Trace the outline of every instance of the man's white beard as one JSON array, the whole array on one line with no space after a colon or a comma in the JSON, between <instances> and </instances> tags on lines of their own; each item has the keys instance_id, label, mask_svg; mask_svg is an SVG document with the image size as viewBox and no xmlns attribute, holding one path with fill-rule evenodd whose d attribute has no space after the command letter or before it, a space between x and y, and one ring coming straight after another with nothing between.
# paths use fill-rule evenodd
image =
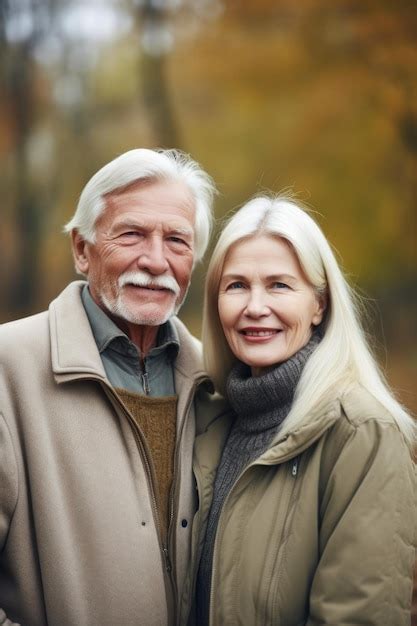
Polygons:
<instances>
[{"instance_id":1,"label":"man's white beard","mask_svg":"<svg viewBox=\"0 0 417 626\"><path fill-rule=\"evenodd\" d=\"M103 292L99 295L105 308L113 315L135 325L154 326L159 326L168 321L168 319L177 314L185 298L188 288L184 294L183 298L179 301L177 299L180 293L180 288L177 282L173 277L169 276L154 277L145 272L139 270L135 272L127 272L121 275L118 280L118 290L117 297L113 299L108 298ZM123 286L130 284L141 287L152 287L169 289L175 296L171 306L166 310L152 314L140 313L132 310L125 304L123 296Z\"/></svg>"}]
</instances>

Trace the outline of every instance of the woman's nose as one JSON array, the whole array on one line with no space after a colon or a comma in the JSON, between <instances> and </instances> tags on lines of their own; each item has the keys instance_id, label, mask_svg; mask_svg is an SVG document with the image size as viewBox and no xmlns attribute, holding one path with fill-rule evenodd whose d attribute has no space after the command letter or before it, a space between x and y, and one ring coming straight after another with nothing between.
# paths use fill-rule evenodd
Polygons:
<instances>
[{"instance_id":1,"label":"woman's nose","mask_svg":"<svg viewBox=\"0 0 417 626\"><path fill-rule=\"evenodd\" d=\"M246 305L245 312L246 315L253 318L257 318L269 315L270 311L265 294L258 290L251 290L248 296L248 300Z\"/></svg>"},{"instance_id":2,"label":"woman's nose","mask_svg":"<svg viewBox=\"0 0 417 626\"><path fill-rule=\"evenodd\" d=\"M137 261L138 268L154 275L159 275L165 273L169 266L166 256L163 238L158 237L151 237L145 244L144 248L142 249Z\"/></svg>"}]
</instances>

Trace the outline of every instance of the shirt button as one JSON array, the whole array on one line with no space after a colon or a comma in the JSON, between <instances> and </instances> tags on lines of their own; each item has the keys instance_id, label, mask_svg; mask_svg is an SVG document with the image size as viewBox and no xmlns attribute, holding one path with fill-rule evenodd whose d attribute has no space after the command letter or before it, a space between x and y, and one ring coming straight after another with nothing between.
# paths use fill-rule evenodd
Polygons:
<instances>
[{"instance_id":1,"label":"shirt button","mask_svg":"<svg viewBox=\"0 0 417 626\"><path fill-rule=\"evenodd\" d=\"M187 519L182 519L181 524L182 527L185 528L188 526L188 522Z\"/></svg>"}]
</instances>

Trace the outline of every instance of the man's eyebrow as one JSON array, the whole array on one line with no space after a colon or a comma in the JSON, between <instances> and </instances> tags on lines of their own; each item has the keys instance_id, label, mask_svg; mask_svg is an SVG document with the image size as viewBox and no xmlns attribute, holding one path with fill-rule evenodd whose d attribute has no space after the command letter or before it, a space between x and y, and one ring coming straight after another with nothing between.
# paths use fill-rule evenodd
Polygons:
<instances>
[{"instance_id":1,"label":"man's eyebrow","mask_svg":"<svg viewBox=\"0 0 417 626\"><path fill-rule=\"evenodd\" d=\"M122 228L128 228L132 229L139 228L148 230L148 229L152 228L152 225L146 223L139 220L131 220L133 219L126 220L122 219L119 221L115 222L112 226L112 230L114 230Z\"/></svg>"},{"instance_id":2,"label":"man's eyebrow","mask_svg":"<svg viewBox=\"0 0 417 626\"><path fill-rule=\"evenodd\" d=\"M166 233L173 235L181 235L191 237L193 236L194 231L192 228L182 227L169 227L169 225L164 229Z\"/></svg>"}]
</instances>

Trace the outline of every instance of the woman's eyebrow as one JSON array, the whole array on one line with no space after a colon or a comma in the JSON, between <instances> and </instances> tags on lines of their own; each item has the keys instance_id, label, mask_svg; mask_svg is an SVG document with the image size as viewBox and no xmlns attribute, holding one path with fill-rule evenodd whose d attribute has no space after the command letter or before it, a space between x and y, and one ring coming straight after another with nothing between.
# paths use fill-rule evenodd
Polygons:
<instances>
[{"instance_id":1,"label":"woman's eyebrow","mask_svg":"<svg viewBox=\"0 0 417 626\"><path fill-rule=\"evenodd\" d=\"M266 280L269 281L277 280L281 281L284 280L292 280L292 281L296 280L296 277L290 274L283 273L281 274L273 274L266 276Z\"/></svg>"},{"instance_id":2,"label":"woman's eyebrow","mask_svg":"<svg viewBox=\"0 0 417 626\"><path fill-rule=\"evenodd\" d=\"M225 274L223 274L221 278L221 281L228 280L244 280L245 278L245 276L241 274L229 273Z\"/></svg>"}]
</instances>

